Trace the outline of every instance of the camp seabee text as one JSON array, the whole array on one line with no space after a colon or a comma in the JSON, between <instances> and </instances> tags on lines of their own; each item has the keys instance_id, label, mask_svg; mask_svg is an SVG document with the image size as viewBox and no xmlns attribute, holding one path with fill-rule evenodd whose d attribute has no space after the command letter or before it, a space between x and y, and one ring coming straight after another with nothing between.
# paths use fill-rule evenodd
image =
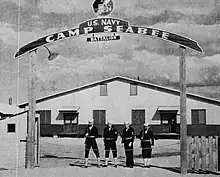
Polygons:
<instances>
[{"instance_id":1,"label":"camp seabee text","mask_svg":"<svg viewBox=\"0 0 220 177\"><path fill-rule=\"evenodd\" d=\"M99 33L107 33L111 32L124 33L134 33L138 34L149 35L161 38L166 40L169 38L170 34L171 33L160 30L143 27L134 26L130 26L128 22L123 20L110 18L100 18L98 19L90 20L83 23L79 24L79 28L76 28L69 30L64 31L50 35L46 37L46 42L50 43L51 42L65 38L75 36L84 35L82 34Z\"/></svg>"}]
</instances>

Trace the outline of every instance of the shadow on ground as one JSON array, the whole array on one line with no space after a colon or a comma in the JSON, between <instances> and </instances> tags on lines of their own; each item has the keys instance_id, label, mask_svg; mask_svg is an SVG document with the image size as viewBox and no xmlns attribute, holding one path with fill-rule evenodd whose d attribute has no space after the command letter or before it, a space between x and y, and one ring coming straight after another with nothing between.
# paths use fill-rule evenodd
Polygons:
<instances>
[{"instance_id":1,"label":"shadow on ground","mask_svg":"<svg viewBox=\"0 0 220 177\"><path fill-rule=\"evenodd\" d=\"M84 164L83 159L82 161L78 161L73 163L68 164L71 166L79 167L84 168ZM125 167L125 161L118 161L118 166L121 167ZM95 162L90 162L88 167L97 167L97 163ZM135 162L134 167L142 167L142 164L136 163ZM114 164L111 162L109 163L109 167L113 167ZM104 160L102 160L100 161L104 162Z\"/></svg>"},{"instance_id":2,"label":"shadow on ground","mask_svg":"<svg viewBox=\"0 0 220 177\"><path fill-rule=\"evenodd\" d=\"M181 172L180 167L165 167L152 165L149 167L154 168L158 168L170 171L176 173L181 174ZM196 174L201 174L201 175L205 174L220 175L220 173L209 171L205 170L207 171L201 170L197 171L193 170L188 170L187 173ZM68 165L72 166L84 168L84 163L82 159L81 161L76 161L75 163L71 163ZM143 165L142 163L136 163L134 164L134 168L137 167L141 167L142 169ZM125 167L125 161L119 161L118 166ZM97 167L97 163L92 162L92 163L89 164L89 167ZM114 165L112 164L108 165L110 166L110 167ZM103 159L102 161L104 161Z\"/></svg>"},{"instance_id":3,"label":"shadow on ground","mask_svg":"<svg viewBox=\"0 0 220 177\"><path fill-rule=\"evenodd\" d=\"M180 155L180 152L165 152L163 153L156 153L152 154L153 159L155 157L168 157ZM67 157L68 156L63 157L59 157L55 155L49 155L45 154L44 156L41 156L41 158L50 158L65 159L79 159L81 158ZM136 158L142 158L142 155L140 154L136 155L133 156Z\"/></svg>"},{"instance_id":4,"label":"shadow on ground","mask_svg":"<svg viewBox=\"0 0 220 177\"><path fill-rule=\"evenodd\" d=\"M165 152L161 153L156 153L152 154L153 159L155 157L167 157L176 156L180 155L180 152ZM142 158L142 155L140 154L136 155L133 156L136 158Z\"/></svg>"},{"instance_id":5,"label":"shadow on ground","mask_svg":"<svg viewBox=\"0 0 220 177\"><path fill-rule=\"evenodd\" d=\"M4 168L0 168L0 171L4 171L9 169Z\"/></svg>"},{"instance_id":6,"label":"shadow on ground","mask_svg":"<svg viewBox=\"0 0 220 177\"><path fill-rule=\"evenodd\" d=\"M75 160L80 159L82 158L69 157L63 156L61 157L53 155L46 155L39 157L43 159L45 158L49 158L48 159L52 158L59 159L71 159Z\"/></svg>"},{"instance_id":7,"label":"shadow on ground","mask_svg":"<svg viewBox=\"0 0 220 177\"><path fill-rule=\"evenodd\" d=\"M53 155L45 155L40 158L47 158L64 159L68 159L77 160L73 163L70 163L69 166L72 166L84 168L84 158L66 157L67 156L60 157ZM166 170L180 174L181 174L181 172L180 167L165 167L161 166L151 165L151 168L158 168ZM207 174L220 175L220 173L210 171L206 170L207 171L203 170L196 171L194 170L188 170L188 173L197 174ZM154 154L153 157L159 157L172 156L179 155L179 152L175 152L169 153L169 152L167 153L162 153L164 154L158 153L159 154ZM118 160L118 166L125 167L125 161L119 159L125 159L119 157ZM95 159L91 159L89 165L89 167L97 167L97 164ZM137 163L137 161L134 165L134 167L141 167L144 165L141 163ZM0 168L0 172L2 170L8 170L6 169ZM114 164L110 162L110 165L108 166L112 166ZM134 157L140 157L141 159L141 155L139 155L137 156ZM101 160L102 163L104 163L104 160Z\"/></svg>"},{"instance_id":8,"label":"shadow on ground","mask_svg":"<svg viewBox=\"0 0 220 177\"><path fill-rule=\"evenodd\" d=\"M171 171L176 173L181 174L181 170L180 167L163 167L159 166L151 165L151 167L163 169ZM196 171L194 170L188 170L187 173L198 174L207 174L220 175L220 173L210 171L206 170L207 171L203 170Z\"/></svg>"}]
</instances>

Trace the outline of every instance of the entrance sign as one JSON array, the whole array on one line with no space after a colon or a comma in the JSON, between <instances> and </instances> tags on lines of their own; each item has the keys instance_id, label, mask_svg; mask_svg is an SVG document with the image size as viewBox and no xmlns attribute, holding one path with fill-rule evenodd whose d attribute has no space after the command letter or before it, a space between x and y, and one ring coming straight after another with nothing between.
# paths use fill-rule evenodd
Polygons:
<instances>
[{"instance_id":1,"label":"entrance sign","mask_svg":"<svg viewBox=\"0 0 220 177\"><path fill-rule=\"evenodd\" d=\"M166 31L158 29L138 26L134 26L129 24L129 22L121 19L114 18L108 17L103 17L105 18L101 18L91 19L86 21L79 24L78 28L74 28L55 33L46 36L27 44L19 49L19 51L15 54L15 58L19 57L28 52L30 52L44 45L45 45L58 41L72 37L77 37L81 35L100 33L120 33L139 34L147 36L151 36L160 39L175 43L182 46L189 48L201 53L203 52L201 47L199 46L197 42L193 40L183 36Z\"/></svg>"}]
</instances>

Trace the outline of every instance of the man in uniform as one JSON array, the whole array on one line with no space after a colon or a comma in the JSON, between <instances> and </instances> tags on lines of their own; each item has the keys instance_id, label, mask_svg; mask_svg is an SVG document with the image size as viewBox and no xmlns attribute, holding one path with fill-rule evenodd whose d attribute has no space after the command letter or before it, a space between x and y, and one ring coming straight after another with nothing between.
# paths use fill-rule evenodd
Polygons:
<instances>
[{"instance_id":1,"label":"man in uniform","mask_svg":"<svg viewBox=\"0 0 220 177\"><path fill-rule=\"evenodd\" d=\"M124 123L125 127L123 131L122 138L122 143L124 144L126 159L126 167L128 167L133 168L134 164L133 153L133 149L134 135L135 137L134 133L134 130L131 126L130 128L130 123L128 122L126 122Z\"/></svg>"},{"instance_id":2,"label":"man in uniform","mask_svg":"<svg viewBox=\"0 0 220 177\"><path fill-rule=\"evenodd\" d=\"M97 136L98 138L98 130L94 125L94 121L93 119L88 121L88 128L87 126L84 133L85 139L86 137L85 142L85 168L89 167L88 166L88 160L90 148L92 147L94 153L95 153L97 160L98 167L100 167L100 156L98 147L96 141Z\"/></svg>"},{"instance_id":3,"label":"man in uniform","mask_svg":"<svg viewBox=\"0 0 220 177\"><path fill-rule=\"evenodd\" d=\"M104 130L104 136L103 134L105 149L105 163L104 167L107 167L108 166L108 162L110 150L112 150L112 152L114 160L114 167L117 167L117 152L116 143L118 135L117 130L113 127L112 126L112 122L110 121L108 121L108 124Z\"/></svg>"},{"instance_id":4,"label":"man in uniform","mask_svg":"<svg viewBox=\"0 0 220 177\"><path fill-rule=\"evenodd\" d=\"M143 130L140 131L140 133L138 137L140 138L141 142L142 153L143 161L144 165L142 166L145 167L149 168L150 166L149 162L151 157L152 151L152 147L150 147L154 145L154 138L153 133L149 128L148 124L145 123L143 126Z\"/></svg>"}]
</instances>

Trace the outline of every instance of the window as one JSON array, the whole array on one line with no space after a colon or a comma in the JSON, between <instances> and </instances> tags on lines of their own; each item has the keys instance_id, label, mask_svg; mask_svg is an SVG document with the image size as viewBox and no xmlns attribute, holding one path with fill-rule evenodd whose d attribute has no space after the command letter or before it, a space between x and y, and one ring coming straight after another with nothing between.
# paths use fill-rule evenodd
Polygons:
<instances>
[{"instance_id":1,"label":"window","mask_svg":"<svg viewBox=\"0 0 220 177\"><path fill-rule=\"evenodd\" d=\"M100 87L100 96L107 96L107 84L101 84Z\"/></svg>"},{"instance_id":2,"label":"window","mask_svg":"<svg viewBox=\"0 0 220 177\"><path fill-rule=\"evenodd\" d=\"M192 109L191 112L191 119L192 125L199 125L197 124L205 125L206 123L206 110L204 109Z\"/></svg>"},{"instance_id":3,"label":"window","mask_svg":"<svg viewBox=\"0 0 220 177\"><path fill-rule=\"evenodd\" d=\"M15 132L16 127L15 129L16 125L17 124L8 124L7 127L7 132L10 133L15 133L16 131Z\"/></svg>"},{"instance_id":4,"label":"window","mask_svg":"<svg viewBox=\"0 0 220 177\"><path fill-rule=\"evenodd\" d=\"M93 110L93 112L94 124L106 124L106 111L104 110Z\"/></svg>"},{"instance_id":5,"label":"window","mask_svg":"<svg viewBox=\"0 0 220 177\"><path fill-rule=\"evenodd\" d=\"M130 95L132 96L136 96L137 94L137 84L130 84Z\"/></svg>"},{"instance_id":6,"label":"window","mask_svg":"<svg viewBox=\"0 0 220 177\"><path fill-rule=\"evenodd\" d=\"M51 110L41 110L39 111L40 115L40 124L51 124Z\"/></svg>"},{"instance_id":7,"label":"window","mask_svg":"<svg viewBox=\"0 0 220 177\"><path fill-rule=\"evenodd\" d=\"M144 124L145 122L145 110L139 109L141 110L132 110L132 124Z\"/></svg>"}]
</instances>

